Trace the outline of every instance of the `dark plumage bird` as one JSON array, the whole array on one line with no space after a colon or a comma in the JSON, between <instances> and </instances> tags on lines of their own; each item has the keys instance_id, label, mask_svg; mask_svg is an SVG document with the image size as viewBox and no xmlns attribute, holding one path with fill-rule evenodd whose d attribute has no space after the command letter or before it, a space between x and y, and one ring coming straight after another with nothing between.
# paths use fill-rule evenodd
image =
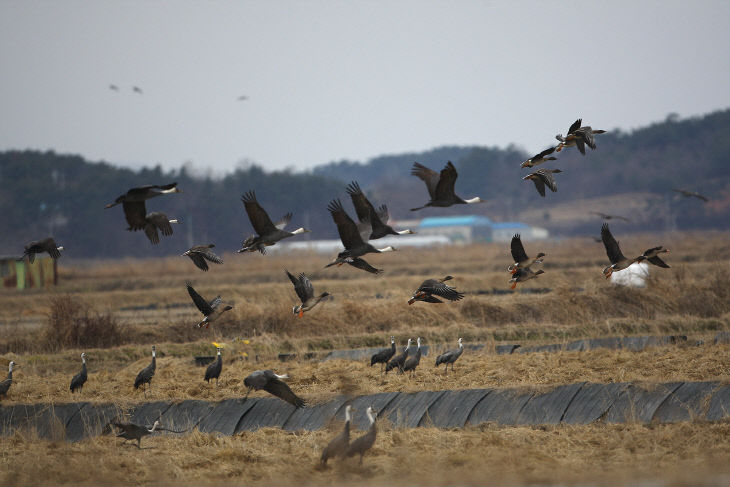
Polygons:
<instances>
[{"instance_id":1,"label":"dark plumage bird","mask_svg":"<svg viewBox=\"0 0 730 487\"><path fill-rule=\"evenodd\" d=\"M132 88L133 92L141 95L142 93L143 95L143 90L139 87L137 86L133 86Z\"/></svg>"},{"instance_id":2,"label":"dark plumage bird","mask_svg":"<svg viewBox=\"0 0 730 487\"><path fill-rule=\"evenodd\" d=\"M508 282L510 285L510 289L515 289L518 282L523 282L535 278L544 273L545 272L541 269L537 271L532 271L528 266L523 268L519 268L512 274L512 278Z\"/></svg>"},{"instance_id":3,"label":"dark plumage bird","mask_svg":"<svg viewBox=\"0 0 730 487\"><path fill-rule=\"evenodd\" d=\"M354 267L365 271L374 274L378 275L383 273L383 269L378 269L372 266L366 261L364 259L357 257L359 258L347 258L344 263L348 264Z\"/></svg>"},{"instance_id":4,"label":"dark plumage bird","mask_svg":"<svg viewBox=\"0 0 730 487\"><path fill-rule=\"evenodd\" d=\"M565 147L569 147L576 146L581 153L581 154L585 155L585 147L586 145L595 151L597 147L595 143L594 135L598 134L602 134L606 132L605 130L595 130L588 126L581 127L582 119L577 119L570 127L567 136L563 138L562 134L556 135L556 139L561 143L556 147L556 151L559 152Z\"/></svg>"},{"instance_id":5,"label":"dark plumage bird","mask_svg":"<svg viewBox=\"0 0 730 487\"><path fill-rule=\"evenodd\" d=\"M368 407L366 413L370 421L370 425L368 432L352 441L349 445L346 451L346 457L351 457L359 454L359 464L362 465L363 457L366 452L371 449L376 439L377 432L375 423L376 419L375 412L372 407Z\"/></svg>"},{"instance_id":6,"label":"dark plumage bird","mask_svg":"<svg viewBox=\"0 0 730 487\"><path fill-rule=\"evenodd\" d=\"M699 199L703 201L704 202L708 202L709 198L697 192L685 190L683 189L671 189L674 191L688 198L694 197Z\"/></svg>"},{"instance_id":7,"label":"dark plumage bird","mask_svg":"<svg viewBox=\"0 0 730 487\"><path fill-rule=\"evenodd\" d=\"M404 364L408 356L408 351L412 342L412 338L409 338L403 352L400 354L392 358L387 364L385 370L386 375L391 369L398 368L398 373L402 373Z\"/></svg>"},{"instance_id":8,"label":"dark plumage bird","mask_svg":"<svg viewBox=\"0 0 730 487\"><path fill-rule=\"evenodd\" d=\"M406 358L402 368L402 372L410 371L412 376L414 374L416 369L420 363L421 353L421 347L420 336L417 339L417 348L416 352L413 356Z\"/></svg>"},{"instance_id":9,"label":"dark plumage bird","mask_svg":"<svg viewBox=\"0 0 730 487\"><path fill-rule=\"evenodd\" d=\"M121 430L116 436L119 437L124 438L124 443L130 440L136 440L138 449L141 449L140 445L142 437L149 435L155 432L155 430L161 430L159 421L155 421L153 425L150 429L133 423L115 422L110 423Z\"/></svg>"},{"instance_id":10,"label":"dark plumage bird","mask_svg":"<svg viewBox=\"0 0 730 487\"><path fill-rule=\"evenodd\" d=\"M209 302L205 300L202 296L195 291L190 282L186 283L187 290L195 305L204 316L204 319L196 325L200 329L204 324L207 330L210 324L221 316L226 311L233 309L233 307L229 305L222 305L222 300L220 295Z\"/></svg>"},{"instance_id":11,"label":"dark plumage bird","mask_svg":"<svg viewBox=\"0 0 730 487\"><path fill-rule=\"evenodd\" d=\"M546 185L552 192L557 192L557 186L553 174L563 172L559 169L540 169L522 178L524 180L532 180L539 194L543 197L545 197L545 189Z\"/></svg>"},{"instance_id":12,"label":"dark plumage bird","mask_svg":"<svg viewBox=\"0 0 730 487\"><path fill-rule=\"evenodd\" d=\"M155 373L156 369L156 346L152 345L152 360L150 364L139 372L135 379L134 386L135 390L142 386L145 397L146 397L146 385L150 385L149 386L151 390L151 380Z\"/></svg>"},{"instance_id":13,"label":"dark plumage bird","mask_svg":"<svg viewBox=\"0 0 730 487\"><path fill-rule=\"evenodd\" d=\"M645 255L641 255L632 259L627 259L620 250L619 244L615 239L611 233L608 224L604 223L601 229L601 235L607 255L611 264L603 269L603 275L608 279L614 271L624 270L634 263L639 262L646 259Z\"/></svg>"},{"instance_id":14,"label":"dark plumage bird","mask_svg":"<svg viewBox=\"0 0 730 487\"><path fill-rule=\"evenodd\" d=\"M164 213L158 212L151 212L144 216L144 219L138 219L138 224L143 226L144 232L152 244L158 244L160 240L158 230L161 231L164 236L171 236L173 233L172 224L178 224L181 222L177 219L169 219ZM138 215L139 218L142 215Z\"/></svg>"},{"instance_id":15,"label":"dark plumage bird","mask_svg":"<svg viewBox=\"0 0 730 487\"><path fill-rule=\"evenodd\" d=\"M661 253L668 253L671 251L661 246L648 249L642 254L645 259L652 264L659 267L665 268L669 268L671 267L658 256Z\"/></svg>"},{"instance_id":16,"label":"dark plumage bird","mask_svg":"<svg viewBox=\"0 0 730 487\"><path fill-rule=\"evenodd\" d=\"M381 363L381 374L384 367L388 362L395 354L396 350L395 340L394 336L390 336L391 343L391 347L383 349L377 352L371 356L370 367L376 363Z\"/></svg>"},{"instance_id":17,"label":"dark plumage bird","mask_svg":"<svg viewBox=\"0 0 730 487\"><path fill-rule=\"evenodd\" d=\"M343 457L346 453L349 445L350 431L351 415L352 409L351 405L347 405L345 409L345 422L343 431L330 441L328 445L323 449L320 461L320 466L325 467L329 458Z\"/></svg>"},{"instance_id":18,"label":"dark plumage bird","mask_svg":"<svg viewBox=\"0 0 730 487\"><path fill-rule=\"evenodd\" d=\"M627 221L625 222L629 222L631 221L627 218L622 216L617 215L613 215L607 214L600 212L591 211L590 213L598 216L604 220L608 221L613 219Z\"/></svg>"},{"instance_id":19,"label":"dark plumage bird","mask_svg":"<svg viewBox=\"0 0 730 487\"><path fill-rule=\"evenodd\" d=\"M386 247L381 249L377 249L367 242L367 236L363 237L353 220L346 213L339 199L335 199L329 203L328 208L337 227L340 238L345 248L346 249L339 253L336 259L325 267L329 267L335 265L341 265L351 260L362 256L368 253L380 253L397 250L391 246Z\"/></svg>"},{"instance_id":20,"label":"dark plumage bird","mask_svg":"<svg viewBox=\"0 0 730 487\"><path fill-rule=\"evenodd\" d=\"M216 387L218 386L218 382L220 375L222 371L222 365L221 346L215 343L217 351L217 358L213 363L209 364L205 371L204 380L209 383L211 379L216 379Z\"/></svg>"},{"instance_id":21,"label":"dark plumage bird","mask_svg":"<svg viewBox=\"0 0 730 487\"><path fill-rule=\"evenodd\" d=\"M526 160L521 164L521 168L532 167L541 164L546 161L555 160L558 158L554 157L547 157L555 151L556 147L550 147Z\"/></svg>"},{"instance_id":22,"label":"dark plumage bird","mask_svg":"<svg viewBox=\"0 0 730 487\"><path fill-rule=\"evenodd\" d=\"M207 272L209 268L206 260L218 264L223 264L223 260L212 251L211 248L215 247L214 243L206 245L194 246L181 255L189 257L195 265L197 267L202 270Z\"/></svg>"},{"instance_id":23,"label":"dark plumage bird","mask_svg":"<svg viewBox=\"0 0 730 487\"><path fill-rule=\"evenodd\" d=\"M529 268L531 265L544 262L542 258L547 255L541 252L534 258L528 257L526 253L519 234L515 234L511 240L510 248L514 263L509 266L508 270L513 274L520 269Z\"/></svg>"},{"instance_id":24,"label":"dark plumage bird","mask_svg":"<svg viewBox=\"0 0 730 487\"><path fill-rule=\"evenodd\" d=\"M35 259L35 254L46 252L55 260L61 257L60 251L65 249L62 246L58 246L52 236L44 239L36 241L33 241L25 245L23 258L27 258L29 263L33 263Z\"/></svg>"},{"instance_id":25,"label":"dark plumage bird","mask_svg":"<svg viewBox=\"0 0 730 487\"><path fill-rule=\"evenodd\" d=\"M179 223L179 220L169 220L165 214L157 212L152 212L147 214L145 200L166 194L180 193L176 182L166 185L149 185L140 187L132 188L124 194L117 197L115 201L105 206L107 209L121 203L128 226L127 231L134 231L143 230L152 243L155 244L159 242L158 228L166 236L172 235L173 232L170 223Z\"/></svg>"},{"instance_id":26,"label":"dark plumage bird","mask_svg":"<svg viewBox=\"0 0 730 487\"><path fill-rule=\"evenodd\" d=\"M249 191L242 196L242 201L250 221L257 235L249 237L243 242L242 247L238 252L253 252L258 251L263 254L267 253L265 247L273 245L285 238L308 232L306 228L299 228L291 232L283 230L291 220L292 214L288 213L277 222L273 223L266 212L258 202L254 191Z\"/></svg>"},{"instance_id":27,"label":"dark plumage bird","mask_svg":"<svg viewBox=\"0 0 730 487\"><path fill-rule=\"evenodd\" d=\"M303 304L293 306L293 313L299 317L303 316L304 312L311 310L314 307L323 299L331 295L327 292L324 292L317 296L314 295L314 290L310 280L304 273L300 273L298 277L296 277L287 270L285 272L294 286L295 291L302 303Z\"/></svg>"},{"instance_id":28,"label":"dark plumage bird","mask_svg":"<svg viewBox=\"0 0 730 487\"><path fill-rule=\"evenodd\" d=\"M294 394L294 393L282 379L287 379L289 375L277 375L271 370L259 370L252 373L244 379L244 384L248 389L246 396L247 398L252 389L257 391L262 389L279 398L291 404L297 408L304 407L305 401Z\"/></svg>"},{"instance_id":29,"label":"dark plumage bird","mask_svg":"<svg viewBox=\"0 0 730 487\"><path fill-rule=\"evenodd\" d=\"M458 176L457 172L451 161L448 161L447 165L438 173L416 162L415 161L410 174L416 176L425 182L429 193L430 199L424 206L416 208L412 208L411 211L416 211L426 207L447 207L457 204L471 204L485 202L479 197L475 197L471 199L465 200L455 194L455 182Z\"/></svg>"},{"instance_id":30,"label":"dark plumage bird","mask_svg":"<svg viewBox=\"0 0 730 487\"><path fill-rule=\"evenodd\" d=\"M0 396L6 397L9 389L13 382L12 375L14 367L20 367L14 362L10 360L8 368L8 374L5 380L0 383Z\"/></svg>"},{"instance_id":31,"label":"dark plumage bird","mask_svg":"<svg viewBox=\"0 0 730 487\"><path fill-rule=\"evenodd\" d=\"M109 87L110 90L115 91L119 91L119 87L118 86L114 84L110 84Z\"/></svg>"},{"instance_id":32,"label":"dark plumage bird","mask_svg":"<svg viewBox=\"0 0 730 487\"><path fill-rule=\"evenodd\" d=\"M439 296L451 301L457 301L463 298L464 294L449 286L443 283L454 278L451 276L446 276L441 279L428 279L422 282L418 289L413 294L408 301L409 306L416 301L422 301L430 303L440 303L444 302L434 296Z\"/></svg>"},{"instance_id":33,"label":"dark plumage bird","mask_svg":"<svg viewBox=\"0 0 730 487\"><path fill-rule=\"evenodd\" d=\"M460 357L464 349L462 341L462 338L458 338L458 348L454 350L450 350L439 355L436 359L435 366L438 367L441 363L445 364L445 374L447 373L449 364L451 364L453 372L454 362Z\"/></svg>"},{"instance_id":34,"label":"dark plumage bird","mask_svg":"<svg viewBox=\"0 0 730 487\"><path fill-rule=\"evenodd\" d=\"M347 186L346 191L350 196L356 212L359 221L358 228L361 232L368 233L367 229L370 229L367 239L373 240L381 238L387 235L398 235L413 234L414 232L410 230L396 231L387 224L389 217L387 206L383 204L376 210L361 190L358 183L354 181Z\"/></svg>"},{"instance_id":35,"label":"dark plumage bird","mask_svg":"<svg viewBox=\"0 0 730 487\"><path fill-rule=\"evenodd\" d=\"M77 389L80 393L84 385L87 380L87 372L86 357L85 353L81 353L82 367L81 371L75 375L73 377L70 384L70 390L73 394Z\"/></svg>"}]
</instances>

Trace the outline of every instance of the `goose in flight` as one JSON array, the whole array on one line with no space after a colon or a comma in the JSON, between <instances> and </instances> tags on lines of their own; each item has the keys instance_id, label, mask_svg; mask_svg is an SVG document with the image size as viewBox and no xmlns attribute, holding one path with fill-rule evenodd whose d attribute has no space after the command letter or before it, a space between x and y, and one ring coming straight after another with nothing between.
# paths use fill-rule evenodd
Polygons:
<instances>
[{"instance_id":1,"label":"goose in flight","mask_svg":"<svg viewBox=\"0 0 730 487\"><path fill-rule=\"evenodd\" d=\"M442 301L435 296L439 296L450 301L457 301L463 298L464 294L449 286L443 283L454 278L451 276L447 276L441 279L428 279L422 282L418 289L413 294L408 301L409 306L416 301L422 301L430 303L442 303Z\"/></svg>"},{"instance_id":2,"label":"goose in flight","mask_svg":"<svg viewBox=\"0 0 730 487\"><path fill-rule=\"evenodd\" d=\"M376 210L364 194L357 182L353 181L347 186L346 191L350 196L356 212L359 221L358 230L367 232L368 227L370 231L367 239L372 240L378 239L388 235L397 235L414 234L412 230L395 231L391 226L387 225L389 218L388 208L384 203Z\"/></svg>"},{"instance_id":3,"label":"goose in flight","mask_svg":"<svg viewBox=\"0 0 730 487\"><path fill-rule=\"evenodd\" d=\"M672 191L674 191L680 194L685 197L689 198L694 197L699 199L703 201L704 202L708 202L709 198L697 192L685 190L683 189L672 189Z\"/></svg>"},{"instance_id":4,"label":"goose in flight","mask_svg":"<svg viewBox=\"0 0 730 487\"><path fill-rule=\"evenodd\" d=\"M179 223L179 220L170 220L163 213L155 212L147 214L145 201L152 198L166 194L178 193L182 192L177 187L177 182L165 185L150 185L132 188L124 194L117 197L115 201L105 206L106 209L122 204L123 211L127 222L129 226L127 230L132 231L143 230L152 243L155 244L159 242L158 228L166 236L172 235L172 228L169 223Z\"/></svg>"},{"instance_id":5,"label":"goose in flight","mask_svg":"<svg viewBox=\"0 0 730 487\"><path fill-rule=\"evenodd\" d=\"M36 254L47 252L52 259L56 260L61 257L61 251L65 248L62 246L58 246L52 236L44 239L28 243L24 248L24 253L21 259L26 258L31 265L34 261Z\"/></svg>"},{"instance_id":6,"label":"goose in flight","mask_svg":"<svg viewBox=\"0 0 730 487\"><path fill-rule=\"evenodd\" d=\"M532 167L543 163L551 160L555 160L558 158L552 156L548 157L551 154L556 150L556 147L550 147L526 160L521 164L520 168Z\"/></svg>"},{"instance_id":7,"label":"goose in flight","mask_svg":"<svg viewBox=\"0 0 730 487\"><path fill-rule=\"evenodd\" d=\"M545 189L546 185L552 192L557 192L557 186L553 174L563 172L559 169L540 169L534 172L533 172L522 178L524 180L532 180L539 194L543 197L545 197Z\"/></svg>"},{"instance_id":8,"label":"goose in flight","mask_svg":"<svg viewBox=\"0 0 730 487\"><path fill-rule=\"evenodd\" d=\"M249 237L243 242L242 247L238 252L253 252L258 251L263 254L267 253L265 247L274 245L280 240L310 231L304 228L299 228L291 232L283 230L291 220L292 214L288 213L277 222L273 223L266 212L258 202L254 191L248 191L241 198L250 221L257 235Z\"/></svg>"},{"instance_id":9,"label":"goose in flight","mask_svg":"<svg viewBox=\"0 0 730 487\"><path fill-rule=\"evenodd\" d=\"M358 257L359 258L347 258L344 263L349 264L349 265L367 272L378 275L383 273L383 270L375 268L362 258Z\"/></svg>"},{"instance_id":10,"label":"goose in flight","mask_svg":"<svg viewBox=\"0 0 730 487\"><path fill-rule=\"evenodd\" d=\"M397 250L391 246L386 247L381 249L377 249L367 242L367 236L363 237L353 220L346 213L339 199L335 199L330 202L328 209L337 227L340 238L346 250L339 253L336 259L325 267L329 267L335 265L341 265L349 260L355 259L369 253L381 253Z\"/></svg>"},{"instance_id":11,"label":"goose in flight","mask_svg":"<svg viewBox=\"0 0 730 487\"><path fill-rule=\"evenodd\" d=\"M603 275L608 279L614 271L624 270L634 263L647 259L647 257L643 255L630 259L626 258L621 251L618 243L613 236L610 231L608 224L604 223L601 229L601 235L607 255L611 264L603 269Z\"/></svg>"},{"instance_id":12,"label":"goose in flight","mask_svg":"<svg viewBox=\"0 0 730 487\"><path fill-rule=\"evenodd\" d=\"M244 379L244 384L248 389L245 398L247 398L251 390L264 390L277 397L291 404L297 408L304 407L305 402L295 394L283 380L288 378L288 374L278 375L271 370L259 370L252 373Z\"/></svg>"},{"instance_id":13,"label":"goose in flight","mask_svg":"<svg viewBox=\"0 0 730 487\"><path fill-rule=\"evenodd\" d=\"M302 303L301 305L295 305L293 308L293 313L299 317L303 316L304 312L309 311L318 304L321 300L330 295L328 292L324 292L317 296L315 296L313 287L311 281L304 273L300 273L298 277L296 277L287 270L285 272L294 286L295 291Z\"/></svg>"},{"instance_id":14,"label":"goose in flight","mask_svg":"<svg viewBox=\"0 0 730 487\"><path fill-rule=\"evenodd\" d=\"M220 295L209 302L205 300L202 296L195 291L190 282L186 283L188 292L195 305L204 316L204 319L196 325L200 329L204 324L206 329L207 329L211 323L220 317L226 311L233 309L233 307L229 305L222 305L222 300Z\"/></svg>"},{"instance_id":15,"label":"goose in flight","mask_svg":"<svg viewBox=\"0 0 730 487\"><path fill-rule=\"evenodd\" d=\"M659 257L659 253L668 253L671 251L662 246L658 246L646 250L642 255L648 262L656 266L664 268L670 268L670 266Z\"/></svg>"},{"instance_id":16,"label":"goose in flight","mask_svg":"<svg viewBox=\"0 0 730 487\"><path fill-rule=\"evenodd\" d=\"M576 146L581 153L581 154L585 155L585 147L586 145L595 151L597 147L595 143L594 135L598 134L602 134L606 132L605 130L595 130L588 126L581 127L582 119L578 119L569 128L567 136L563 137L562 134L556 135L556 139L560 142L556 148L556 152L560 152L565 147L571 147Z\"/></svg>"},{"instance_id":17,"label":"goose in flight","mask_svg":"<svg viewBox=\"0 0 730 487\"><path fill-rule=\"evenodd\" d=\"M457 204L471 204L485 202L480 197L464 200L455 194L455 182L458 175L456 169L450 160L439 174L415 161L410 174L416 176L425 183L429 193L430 199L424 206L416 208L412 208L411 211L416 211L426 207L447 207Z\"/></svg>"},{"instance_id":18,"label":"goose in flight","mask_svg":"<svg viewBox=\"0 0 730 487\"><path fill-rule=\"evenodd\" d=\"M519 234L515 234L511 240L510 248L514 263L508 267L508 271L513 274L520 269L529 268L531 265L544 262L542 258L547 254L540 252L534 259L528 257L521 241L521 237Z\"/></svg>"},{"instance_id":19,"label":"goose in flight","mask_svg":"<svg viewBox=\"0 0 730 487\"><path fill-rule=\"evenodd\" d=\"M512 278L508 282L510 285L510 289L515 289L518 282L523 282L535 278L544 273L545 272L541 269L537 271L532 271L528 266L523 268L519 268L512 274Z\"/></svg>"},{"instance_id":20,"label":"goose in flight","mask_svg":"<svg viewBox=\"0 0 730 487\"><path fill-rule=\"evenodd\" d=\"M215 247L214 243L206 245L194 246L181 255L183 256L187 256L191 259L195 266L202 270L207 272L209 268L206 260L218 264L223 264L223 260L212 251L211 248Z\"/></svg>"}]
</instances>

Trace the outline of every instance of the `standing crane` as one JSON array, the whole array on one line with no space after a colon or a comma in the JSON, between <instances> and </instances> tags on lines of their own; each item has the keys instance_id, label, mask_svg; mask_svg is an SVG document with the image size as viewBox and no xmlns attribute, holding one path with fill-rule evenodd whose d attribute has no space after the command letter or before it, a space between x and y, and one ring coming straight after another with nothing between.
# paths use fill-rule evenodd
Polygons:
<instances>
[{"instance_id":1,"label":"standing crane","mask_svg":"<svg viewBox=\"0 0 730 487\"><path fill-rule=\"evenodd\" d=\"M342 457L344 456L349 446L350 426L352 409L351 405L347 405L345 409L345 422L343 431L330 441L330 442L323 450L320 461L321 467L325 467L329 458Z\"/></svg>"},{"instance_id":2,"label":"standing crane","mask_svg":"<svg viewBox=\"0 0 730 487\"><path fill-rule=\"evenodd\" d=\"M217 359L213 363L209 364L205 372L204 380L209 383L211 379L216 379L216 387L218 386L218 382L222 369L222 362L221 351L222 345L214 342L213 345L215 345L217 349Z\"/></svg>"},{"instance_id":3,"label":"standing crane","mask_svg":"<svg viewBox=\"0 0 730 487\"><path fill-rule=\"evenodd\" d=\"M391 347L389 348L383 349L372 355L370 363L370 367L376 363L381 363L381 375L385 365L395 354L396 348L394 335L390 337L391 343Z\"/></svg>"},{"instance_id":4,"label":"standing crane","mask_svg":"<svg viewBox=\"0 0 730 487\"><path fill-rule=\"evenodd\" d=\"M421 353L421 347L420 336L417 339L417 349L416 354L412 357L408 357L405 361L402 368L403 372L410 371L412 376L414 374L416 369L420 363Z\"/></svg>"},{"instance_id":5,"label":"standing crane","mask_svg":"<svg viewBox=\"0 0 730 487\"><path fill-rule=\"evenodd\" d=\"M438 367L441 363L445 364L445 374L447 373L449 364L451 364L452 370L453 373L454 362L460 357L464 349L462 341L462 338L458 338L458 349L454 350L450 350L440 355L436 358L435 366Z\"/></svg>"},{"instance_id":6,"label":"standing crane","mask_svg":"<svg viewBox=\"0 0 730 487\"><path fill-rule=\"evenodd\" d=\"M145 384L149 385L151 390L151 380L155 373L156 367L156 346L152 345L152 360L150 364L139 372L135 379L134 386L135 390L142 386L143 386L144 395L146 398L146 388Z\"/></svg>"},{"instance_id":7,"label":"standing crane","mask_svg":"<svg viewBox=\"0 0 730 487\"><path fill-rule=\"evenodd\" d=\"M78 374L74 375L71 381L70 386L70 390L72 394L77 391L81 392L84 385L87 380L87 376L86 355L82 351L81 355L82 365L82 369Z\"/></svg>"},{"instance_id":8,"label":"standing crane","mask_svg":"<svg viewBox=\"0 0 730 487\"><path fill-rule=\"evenodd\" d=\"M345 452L346 457L351 457L360 454L359 464L362 465L363 457L366 452L371 449L375 441L377 433L375 421L376 421L376 413L370 405L366 411L367 416L370 421L370 425L368 432L352 441L347 449L346 454Z\"/></svg>"},{"instance_id":9,"label":"standing crane","mask_svg":"<svg viewBox=\"0 0 730 487\"><path fill-rule=\"evenodd\" d=\"M0 382L0 396L7 397L7 393L13 381L12 378L12 373L15 366L20 367L20 365L17 365L15 362L11 361L9 363L9 371L6 379Z\"/></svg>"}]
</instances>

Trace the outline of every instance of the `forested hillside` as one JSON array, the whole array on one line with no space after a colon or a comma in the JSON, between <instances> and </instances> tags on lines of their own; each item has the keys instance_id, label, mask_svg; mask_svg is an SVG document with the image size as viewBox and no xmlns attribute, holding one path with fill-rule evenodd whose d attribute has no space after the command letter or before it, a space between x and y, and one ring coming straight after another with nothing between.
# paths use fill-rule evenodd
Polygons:
<instances>
[{"instance_id":1,"label":"forested hillside","mask_svg":"<svg viewBox=\"0 0 730 487\"><path fill-rule=\"evenodd\" d=\"M539 167L563 169L556 177L559 191L541 199L530 182L520 179L529 172L518 165L530 155L512 145L506 148L486 147L440 147L425 152L383 156L364 163L344 161L322 165L309 172L268 172L258 166L240 168L220 179L191 176L185 168L166 172L157 167L135 171L54 152L10 151L0 154L0 254L19 254L27 241L52 235L74 256L156 255L181 253L191 240L195 244L213 242L222 250L235 250L252 231L240 200L242 193L252 188L273 220L290 211L295 213L289 229L304 226L312 230L311 238L336 238L336 229L325 207L332 198L340 196L348 209L352 208L343 189L348 181L357 180L375 203L387 203L394 219L461 213L480 213L498 221L522 219L561 234L584 232L596 226L596 219L588 214L588 209L601 209L608 213L630 209L632 221L627 230L722 228L730 227L730 177L726 174L730 153L730 109L700 117L683 120L670 116L665 121L627 133L600 126L610 132L596 137L598 148L582 156L573 147L558 154L558 160ZM177 181L183 193L149 200L148 211L162 211L183 221L172 238L163 238L159 246L151 246L142 233L127 232L121 207L104 210L104 206L131 187L147 184L162 184ZM488 200L488 204L411 212L407 209L424 204L429 198L422 182L409 174L414 160L439 171L449 159L458 168L457 193L466 199L477 195ZM709 203L679 197L670 190L677 187L695 190L712 198ZM545 134L545 147L555 143L554 134ZM631 200L632 207L621 206Z\"/></svg>"}]
</instances>

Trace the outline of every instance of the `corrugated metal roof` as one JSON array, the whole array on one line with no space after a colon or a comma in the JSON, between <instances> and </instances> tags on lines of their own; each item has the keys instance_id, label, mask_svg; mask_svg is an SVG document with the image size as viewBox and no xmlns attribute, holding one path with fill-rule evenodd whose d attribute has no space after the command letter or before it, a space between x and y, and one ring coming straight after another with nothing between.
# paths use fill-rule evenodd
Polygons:
<instances>
[{"instance_id":1,"label":"corrugated metal roof","mask_svg":"<svg viewBox=\"0 0 730 487\"><path fill-rule=\"evenodd\" d=\"M466 215L462 216L440 217L432 217L424 218L420 223L419 228L424 228L448 226L491 226L493 223L489 218L476 215Z\"/></svg>"},{"instance_id":2,"label":"corrugated metal roof","mask_svg":"<svg viewBox=\"0 0 730 487\"><path fill-rule=\"evenodd\" d=\"M493 223L492 226L493 229L513 229L511 228L520 229L529 228L529 225L519 222L501 222L497 223Z\"/></svg>"}]
</instances>

